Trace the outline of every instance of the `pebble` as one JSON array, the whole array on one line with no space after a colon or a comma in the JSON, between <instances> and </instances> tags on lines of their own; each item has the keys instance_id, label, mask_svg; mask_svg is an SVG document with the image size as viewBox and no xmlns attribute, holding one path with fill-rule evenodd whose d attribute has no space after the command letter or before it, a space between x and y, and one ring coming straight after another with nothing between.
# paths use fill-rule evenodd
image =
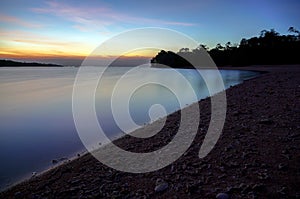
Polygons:
<instances>
[{"instance_id":1,"label":"pebble","mask_svg":"<svg viewBox=\"0 0 300 199\"><path fill-rule=\"evenodd\" d=\"M54 159L52 160L52 164L57 164L58 162L58 160Z\"/></svg>"},{"instance_id":2,"label":"pebble","mask_svg":"<svg viewBox=\"0 0 300 199\"><path fill-rule=\"evenodd\" d=\"M197 154L201 144L192 145L190 153L167 169L145 175L134 181L135 175L128 174L120 175L114 175L115 171L103 166L100 162L94 163L85 157L81 158L66 169L66 165L54 170L48 175L50 183L43 176L41 183L35 188L35 182L40 182L39 178L34 179L33 183L27 185L13 192L14 188L5 195L15 197L27 198L31 196L31 191L43 192L40 197L45 198L52 195L64 196L63 190L67 184L68 189L79 197L99 196L105 198L111 197L134 198L142 198L145 194L148 199L163 193L162 197L168 198L176 193L183 198L191 198L195 197L224 199L229 198L266 198L271 194L283 198L300 197L300 192L290 185L296 182L292 176L297 160L297 151L299 147L296 142L300 139L299 133L300 125L296 123L296 113L288 114L291 109L295 113L294 107L300 114L300 109L297 107L296 100L288 102L290 110L281 111L285 107L278 107L279 114L277 116L276 100L285 100L289 95L276 96L267 104L258 103L249 96L249 101L240 107L235 106L235 101L229 102L229 106L238 111L232 113L228 118L232 124L224 128L224 139L220 139L220 146L203 160L198 158ZM271 112L255 107L260 104L263 106L270 105ZM147 187L148 183L134 186L138 183L143 182L152 178L152 187ZM173 121L167 131L173 131L177 123ZM51 187L51 191L44 191L43 184L47 184ZM206 132L207 126L201 125L199 132ZM52 186L56 179L61 186ZM201 185L194 181L201 178ZM160 147L159 142L155 142L154 146ZM67 170L69 174L60 178ZM205 107L210 107L209 103L205 103ZM275 179L281 179L279 184ZM55 158L58 163L62 160ZM203 121L210 121L205 117ZM126 182L133 182L129 186ZM96 175L98 180L93 181ZM244 108L246 104L251 107ZM192 175L196 170L198 174ZM213 188L222 186L217 190ZM150 146L144 146L151 150ZM135 145L130 145L134 149Z\"/></svg>"},{"instance_id":3,"label":"pebble","mask_svg":"<svg viewBox=\"0 0 300 199\"><path fill-rule=\"evenodd\" d=\"M277 191L277 192L282 195L286 195L287 191L288 191L287 187L280 187L282 188Z\"/></svg>"},{"instance_id":4,"label":"pebble","mask_svg":"<svg viewBox=\"0 0 300 199\"><path fill-rule=\"evenodd\" d=\"M288 165L284 163L280 163L278 166L278 170L283 170L283 171L287 170L288 166Z\"/></svg>"},{"instance_id":5,"label":"pebble","mask_svg":"<svg viewBox=\"0 0 300 199\"><path fill-rule=\"evenodd\" d=\"M19 191L15 193L14 196L16 198L23 198L22 195L23 194Z\"/></svg>"},{"instance_id":6,"label":"pebble","mask_svg":"<svg viewBox=\"0 0 300 199\"><path fill-rule=\"evenodd\" d=\"M240 192L241 188L239 187L228 187L227 190L228 193Z\"/></svg>"},{"instance_id":7,"label":"pebble","mask_svg":"<svg viewBox=\"0 0 300 199\"><path fill-rule=\"evenodd\" d=\"M158 180L157 178L156 185L154 191L157 192L161 192L165 191L168 187L168 183L163 180L159 178Z\"/></svg>"},{"instance_id":8,"label":"pebble","mask_svg":"<svg viewBox=\"0 0 300 199\"><path fill-rule=\"evenodd\" d=\"M261 180L265 180L270 178L270 176L265 172L261 173L258 173L258 178Z\"/></svg>"},{"instance_id":9,"label":"pebble","mask_svg":"<svg viewBox=\"0 0 300 199\"><path fill-rule=\"evenodd\" d=\"M262 119L258 122L261 124L264 124L269 125L274 123L273 120L267 119Z\"/></svg>"},{"instance_id":10,"label":"pebble","mask_svg":"<svg viewBox=\"0 0 300 199\"><path fill-rule=\"evenodd\" d=\"M216 195L216 199L229 199L229 195L225 193L219 193Z\"/></svg>"},{"instance_id":11,"label":"pebble","mask_svg":"<svg viewBox=\"0 0 300 199\"><path fill-rule=\"evenodd\" d=\"M252 190L259 192L261 192L265 190L266 188L267 187L263 184L255 184L252 188Z\"/></svg>"}]
</instances>

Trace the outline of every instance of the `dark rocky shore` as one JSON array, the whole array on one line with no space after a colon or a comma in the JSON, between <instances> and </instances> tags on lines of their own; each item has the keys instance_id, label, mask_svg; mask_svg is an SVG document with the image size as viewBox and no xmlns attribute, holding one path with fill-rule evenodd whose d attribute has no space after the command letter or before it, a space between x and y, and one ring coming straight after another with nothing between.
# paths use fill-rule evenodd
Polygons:
<instances>
[{"instance_id":1,"label":"dark rocky shore","mask_svg":"<svg viewBox=\"0 0 300 199\"><path fill-rule=\"evenodd\" d=\"M136 198L283 198L300 198L300 109L300 66L259 66L242 68L269 71L257 78L245 81L243 84L230 88L226 91L227 99L227 116L222 134L213 150L204 159L199 159L198 153L210 120L210 99L201 100L199 104L201 113L201 120L196 138L187 152L174 163L158 171L142 174L136 174L126 173L114 170L104 165L88 154L19 184L0 194L0 198ZM170 141L176 132L180 118L180 111L168 116L164 129L152 138L144 139L125 137L114 142L125 149L136 152L144 152L154 150L163 146Z\"/></svg>"}]
</instances>

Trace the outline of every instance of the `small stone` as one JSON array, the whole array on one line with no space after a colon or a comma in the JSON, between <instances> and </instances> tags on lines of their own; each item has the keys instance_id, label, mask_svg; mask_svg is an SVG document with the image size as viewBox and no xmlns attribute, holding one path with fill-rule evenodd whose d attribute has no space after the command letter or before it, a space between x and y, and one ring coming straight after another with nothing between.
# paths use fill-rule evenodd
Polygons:
<instances>
[{"instance_id":1,"label":"small stone","mask_svg":"<svg viewBox=\"0 0 300 199\"><path fill-rule=\"evenodd\" d=\"M243 183L242 182L239 186L240 189L242 189L246 187L247 185Z\"/></svg>"},{"instance_id":2,"label":"small stone","mask_svg":"<svg viewBox=\"0 0 300 199\"><path fill-rule=\"evenodd\" d=\"M37 172L32 172L32 177L35 177L37 174Z\"/></svg>"},{"instance_id":3,"label":"small stone","mask_svg":"<svg viewBox=\"0 0 300 199\"><path fill-rule=\"evenodd\" d=\"M52 160L52 164L57 164L58 162L58 160L54 159Z\"/></svg>"},{"instance_id":4,"label":"small stone","mask_svg":"<svg viewBox=\"0 0 300 199\"><path fill-rule=\"evenodd\" d=\"M261 180L265 180L270 178L270 177L267 173L263 172L264 173L258 173L258 178Z\"/></svg>"},{"instance_id":5,"label":"small stone","mask_svg":"<svg viewBox=\"0 0 300 199\"><path fill-rule=\"evenodd\" d=\"M233 115L236 116L240 115L240 112L239 111L235 111L234 110Z\"/></svg>"},{"instance_id":6,"label":"small stone","mask_svg":"<svg viewBox=\"0 0 300 199\"><path fill-rule=\"evenodd\" d=\"M168 183L164 182L165 183L160 184L155 187L155 192L161 192L167 189L168 187Z\"/></svg>"},{"instance_id":7,"label":"small stone","mask_svg":"<svg viewBox=\"0 0 300 199\"><path fill-rule=\"evenodd\" d=\"M23 194L19 191L15 193L14 196L16 198L23 198L22 195Z\"/></svg>"},{"instance_id":8,"label":"small stone","mask_svg":"<svg viewBox=\"0 0 300 199\"><path fill-rule=\"evenodd\" d=\"M223 178L227 175L223 174L219 176L218 175L218 179L219 179Z\"/></svg>"},{"instance_id":9,"label":"small stone","mask_svg":"<svg viewBox=\"0 0 300 199\"><path fill-rule=\"evenodd\" d=\"M186 184L186 192L190 194L197 192L198 189L199 191L199 183L194 183L196 184Z\"/></svg>"},{"instance_id":10,"label":"small stone","mask_svg":"<svg viewBox=\"0 0 300 199\"><path fill-rule=\"evenodd\" d=\"M277 192L282 195L286 195L288 190L287 187L280 187L282 188L277 191Z\"/></svg>"},{"instance_id":11,"label":"small stone","mask_svg":"<svg viewBox=\"0 0 300 199\"><path fill-rule=\"evenodd\" d=\"M174 170L174 165L171 165L171 167L170 171L173 172Z\"/></svg>"},{"instance_id":12,"label":"small stone","mask_svg":"<svg viewBox=\"0 0 300 199\"><path fill-rule=\"evenodd\" d=\"M266 188L264 184L255 184L252 188L252 190L259 192L261 192L265 190Z\"/></svg>"},{"instance_id":13,"label":"small stone","mask_svg":"<svg viewBox=\"0 0 300 199\"><path fill-rule=\"evenodd\" d=\"M156 185L154 191L157 192L161 192L165 191L168 187L168 183L163 180L159 178L158 180L157 178Z\"/></svg>"},{"instance_id":14,"label":"small stone","mask_svg":"<svg viewBox=\"0 0 300 199\"><path fill-rule=\"evenodd\" d=\"M273 120L267 119L262 119L258 122L261 124L264 124L269 125L274 123Z\"/></svg>"},{"instance_id":15,"label":"small stone","mask_svg":"<svg viewBox=\"0 0 300 199\"><path fill-rule=\"evenodd\" d=\"M283 170L283 171L287 170L288 166L288 165L284 163L280 163L278 166L278 170Z\"/></svg>"},{"instance_id":16,"label":"small stone","mask_svg":"<svg viewBox=\"0 0 300 199\"><path fill-rule=\"evenodd\" d=\"M282 154L289 154L289 151L287 149L283 149L285 150L282 150Z\"/></svg>"},{"instance_id":17,"label":"small stone","mask_svg":"<svg viewBox=\"0 0 300 199\"><path fill-rule=\"evenodd\" d=\"M71 181L70 184L73 185L79 184L81 181L80 179L75 179Z\"/></svg>"},{"instance_id":18,"label":"small stone","mask_svg":"<svg viewBox=\"0 0 300 199\"><path fill-rule=\"evenodd\" d=\"M247 185L243 188L242 193L246 194L244 193L247 193L251 191L251 187L248 185Z\"/></svg>"},{"instance_id":19,"label":"small stone","mask_svg":"<svg viewBox=\"0 0 300 199\"><path fill-rule=\"evenodd\" d=\"M229 199L229 195L225 193L219 193L216 195L216 199Z\"/></svg>"}]
</instances>

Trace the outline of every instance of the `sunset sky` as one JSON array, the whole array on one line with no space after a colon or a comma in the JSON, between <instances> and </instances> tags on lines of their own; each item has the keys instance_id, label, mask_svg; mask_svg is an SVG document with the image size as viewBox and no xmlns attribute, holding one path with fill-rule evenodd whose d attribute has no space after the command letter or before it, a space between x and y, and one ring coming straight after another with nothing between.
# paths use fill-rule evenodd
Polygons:
<instances>
[{"instance_id":1,"label":"sunset sky","mask_svg":"<svg viewBox=\"0 0 300 199\"><path fill-rule=\"evenodd\" d=\"M228 41L238 44L242 37L248 38L259 34L260 30L273 28L284 35L290 26L300 29L300 0L248 0L242 1L236 0L220 1L194 0L176 1L172 0L162 1L132 1L128 0L104 1L89 0L85 1L71 0L57 1L27 0L1 0L0 5L0 58L24 60L31 60L69 64L75 64L86 56L103 41L117 34L132 28L155 27L170 28L181 32L191 37L200 43L213 47L218 43L224 44ZM131 56L152 57L151 53L131 54ZM113 56L114 52L107 52Z\"/></svg>"}]
</instances>

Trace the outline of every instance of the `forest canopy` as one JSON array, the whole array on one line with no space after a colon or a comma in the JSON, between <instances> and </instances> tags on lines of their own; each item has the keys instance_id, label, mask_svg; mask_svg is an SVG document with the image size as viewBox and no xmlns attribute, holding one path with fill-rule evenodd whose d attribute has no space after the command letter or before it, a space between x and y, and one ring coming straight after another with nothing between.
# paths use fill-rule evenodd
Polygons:
<instances>
[{"instance_id":1,"label":"forest canopy","mask_svg":"<svg viewBox=\"0 0 300 199\"><path fill-rule=\"evenodd\" d=\"M218 66L235 66L258 65L269 65L292 64L300 64L300 32L294 28L290 27L287 35L281 35L273 29L269 30L261 30L260 35L248 39L242 38L239 44L233 44L228 41L225 45L217 44L213 49L208 49L206 45L201 44L198 48L194 49L182 48L177 53L161 50L156 56L151 59L151 64L163 64L175 68L192 68L192 65L181 56L184 55L187 57L198 57L201 52L199 49L204 48L209 54L216 64Z\"/></svg>"}]
</instances>

